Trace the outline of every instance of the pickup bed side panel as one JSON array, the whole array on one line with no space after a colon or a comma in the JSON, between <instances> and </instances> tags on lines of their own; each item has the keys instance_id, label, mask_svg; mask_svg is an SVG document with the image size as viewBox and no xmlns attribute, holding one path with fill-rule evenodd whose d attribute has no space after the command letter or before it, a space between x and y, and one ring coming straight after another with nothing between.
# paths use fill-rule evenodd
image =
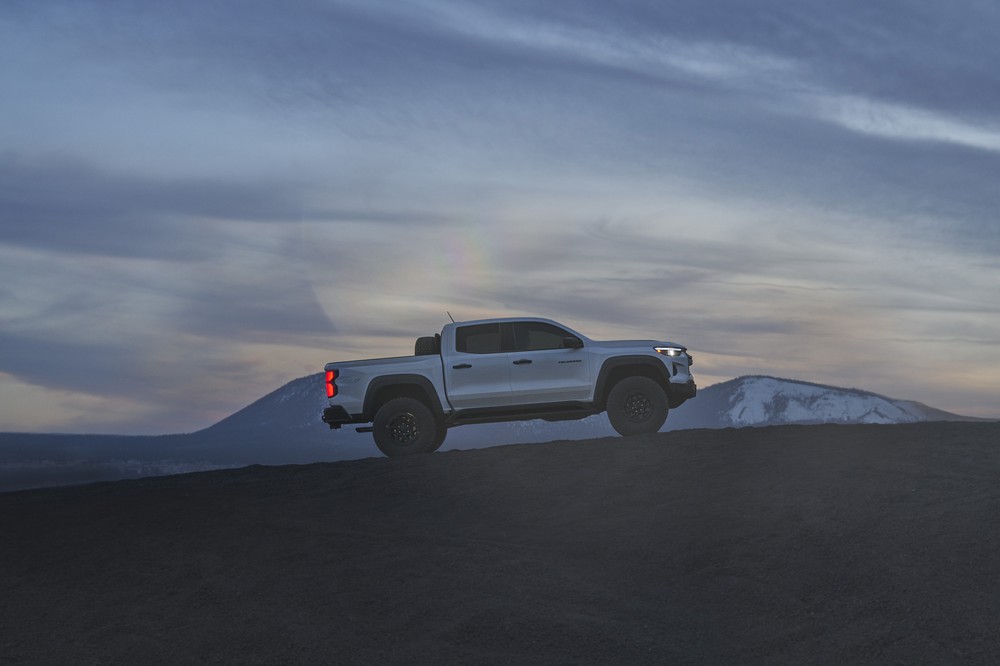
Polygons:
<instances>
[{"instance_id":1,"label":"pickup bed side panel","mask_svg":"<svg viewBox=\"0 0 1000 666\"><path fill-rule=\"evenodd\" d=\"M332 408L341 407L353 417L362 417L371 382L384 377L403 375L414 375L428 380L434 388L433 394L438 396L438 404L445 402L441 360L438 355L428 355L330 363L325 366L325 370L334 372L336 377L334 389L335 395L328 400L328 405Z\"/></svg>"}]
</instances>

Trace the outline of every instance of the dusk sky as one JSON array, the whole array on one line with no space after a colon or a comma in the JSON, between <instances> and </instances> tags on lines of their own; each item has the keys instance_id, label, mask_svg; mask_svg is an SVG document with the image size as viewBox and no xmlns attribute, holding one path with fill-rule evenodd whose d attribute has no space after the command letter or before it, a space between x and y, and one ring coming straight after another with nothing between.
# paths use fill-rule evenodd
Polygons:
<instances>
[{"instance_id":1,"label":"dusk sky","mask_svg":"<svg viewBox=\"0 0 1000 666\"><path fill-rule=\"evenodd\" d=\"M653 337L690 346L701 387L746 374L764 374L873 391L968 415L1000 418L1000 6L991 2L786 2L436 1L3 0L0 14L0 431L156 434L204 428L294 378L321 371L327 361L412 353L414 337L438 331L449 319L526 315L554 318L594 338Z\"/></svg>"}]
</instances>

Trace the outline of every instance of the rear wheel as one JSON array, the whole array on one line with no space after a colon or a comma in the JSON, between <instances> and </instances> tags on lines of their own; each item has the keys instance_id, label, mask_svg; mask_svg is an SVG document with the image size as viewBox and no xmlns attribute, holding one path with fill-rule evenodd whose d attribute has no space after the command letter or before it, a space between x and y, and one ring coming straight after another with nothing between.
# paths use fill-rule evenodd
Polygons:
<instances>
[{"instance_id":1,"label":"rear wheel","mask_svg":"<svg viewBox=\"0 0 1000 666\"><path fill-rule=\"evenodd\" d=\"M386 456L393 457L428 452L436 449L444 440L436 420L428 407L417 399L401 397L390 400L380 407L375 416L373 423L373 435L376 445Z\"/></svg>"},{"instance_id":2,"label":"rear wheel","mask_svg":"<svg viewBox=\"0 0 1000 666\"><path fill-rule=\"evenodd\" d=\"M662 388L656 381L644 376L632 376L619 381L608 394L607 409L610 422L616 431L623 436L655 433L663 426L668 414L668 399Z\"/></svg>"}]
</instances>

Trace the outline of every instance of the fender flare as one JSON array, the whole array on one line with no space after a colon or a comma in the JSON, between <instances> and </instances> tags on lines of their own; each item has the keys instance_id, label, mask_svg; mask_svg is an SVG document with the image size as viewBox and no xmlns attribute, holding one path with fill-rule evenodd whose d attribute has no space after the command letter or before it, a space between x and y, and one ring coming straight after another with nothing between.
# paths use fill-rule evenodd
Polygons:
<instances>
[{"instance_id":1,"label":"fender flare","mask_svg":"<svg viewBox=\"0 0 1000 666\"><path fill-rule=\"evenodd\" d=\"M622 368L640 366L649 373L639 373L649 375L662 385L665 393L670 394L670 375L669 371L662 361L651 356L641 355L627 355L606 359L600 369L595 386L594 399L595 405L605 406L607 394L611 387L609 383L614 372Z\"/></svg>"},{"instance_id":2,"label":"fender flare","mask_svg":"<svg viewBox=\"0 0 1000 666\"><path fill-rule=\"evenodd\" d=\"M387 388L398 387L415 387L425 396L428 406L436 416L441 416L444 411L441 404L440 398L432 382L426 376L414 374L396 374L376 377L368 385L363 405L363 412L366 418L373 419L375 400L379 392Z\"/></svg>"}]
</instances>

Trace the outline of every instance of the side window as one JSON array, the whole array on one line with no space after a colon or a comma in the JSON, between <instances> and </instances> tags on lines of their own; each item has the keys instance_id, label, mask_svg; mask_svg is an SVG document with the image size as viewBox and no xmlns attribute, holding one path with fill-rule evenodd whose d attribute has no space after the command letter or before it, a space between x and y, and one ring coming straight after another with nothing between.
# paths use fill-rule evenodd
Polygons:
<instances>
[{"instance_id":1,"label":"side window","mask_svg":"<svg viewBox=\"0 0 1000 666\"><path fill-rule=\"evenodd\" d=\"M465 353L482 354L499 353L501 349L500 324L496 323L459 327L456 331L456 351Z\"/></svg>"},{"instance_id":2,"label":"side window","mask_svg":"<svg viewBox=\"0 0 1000 666\"><path fill-rule=\"evenodd\" d=\"M564 339L568 337L573 338L577 337L563 329L543 322L519 322L514 324L515 347L517 351L533 351L559 349L565 348Z\"/></svg>"}]
</instances>

